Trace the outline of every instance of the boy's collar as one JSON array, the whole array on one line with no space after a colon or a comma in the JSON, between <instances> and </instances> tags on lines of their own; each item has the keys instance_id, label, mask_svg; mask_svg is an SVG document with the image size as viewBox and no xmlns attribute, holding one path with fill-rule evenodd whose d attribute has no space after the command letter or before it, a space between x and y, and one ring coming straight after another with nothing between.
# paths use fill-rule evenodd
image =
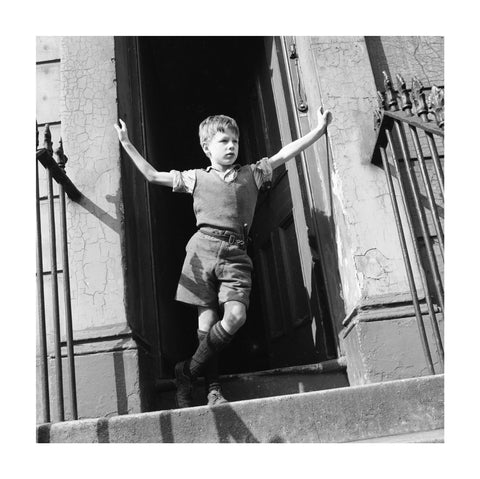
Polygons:
<instances>
[{"instance_id":1,"label":"boy's collar","mask_svg":"<svg viewBox=\"0 0 480 479\"><path fill-rule=\"evenodd\" d=\"M239 164L234 164L227 170L226 170L223 172L220 171L215 169L213 166L214 165L209 165L206 169L207 173L208 172L212 169L213 169L218 172L221 173L225 174L233 169L237 169L237 170L242 166Z\"/></svg>"}]
</instances>

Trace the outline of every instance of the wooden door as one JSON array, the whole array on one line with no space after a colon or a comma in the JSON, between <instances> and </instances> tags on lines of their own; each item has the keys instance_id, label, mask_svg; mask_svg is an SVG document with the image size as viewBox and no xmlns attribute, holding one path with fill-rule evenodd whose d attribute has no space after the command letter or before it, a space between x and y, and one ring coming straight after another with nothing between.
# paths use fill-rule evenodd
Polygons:
<instances>
[{"instance_id":1,"label":"wooden door","mask_svg":"<svg viewBox=\"0 0 480 479\"><path fill-rule=\"evenodd\" d=\"M286 167L282 166L274 171L271 187L260 193L251 232L252 242L251 253L254 264L254 288L252 294L253 304L260 305L266 338L269 361L269 367L282 367L317 362L321 357L315 347L312 329L312 314L310 306L310 293L306 287L303 276L297 234L297 230L300 225L295 225L294 208L303 210L301 197L292 196L289 173ZM278 114L271 77L272 69L279 69L278 59L268 54L274 47L274 42L267 40L265 44L267 50L264 59L257 67L254 90L249 98L250 130L247 135L250 139L249 151L260 156L270 156L277 152L282 146Z\"/></svg>"}]
</instances>

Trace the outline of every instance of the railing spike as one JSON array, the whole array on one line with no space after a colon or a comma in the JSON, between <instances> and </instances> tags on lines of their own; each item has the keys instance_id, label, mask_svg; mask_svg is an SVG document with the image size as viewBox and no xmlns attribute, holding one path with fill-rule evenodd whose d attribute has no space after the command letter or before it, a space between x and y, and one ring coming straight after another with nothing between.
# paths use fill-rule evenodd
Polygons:
<instances>
[{"instance_id":1,"label":"railing spike","mask_svg":"<svg viewBox=\"0 0 480 479\"><path fill-rule=\"evenodd\" d=\"M55 158L57 163L61 168L65 169L65 165L68 160L68 159L64 153L63 146L63 141L61 137L59 141L59 145L56 149L54 153Z\"/></svg>"},{"instance_id":2,"label":"railing spike","mask_svg":"<svg viewBox=\"0 0 480 479\"><path fill-rule=\"evenodd\" d=\"M39 136L38 121L36 121L36 148L38 151L39 141Z\"/></svg>"},{"instance_id":3,"label":"railing spike","mask_svg":"<svg viewBox=\"0 0 480 479\"><path fill-rule=\"evenodd\" d=\"M425 98L424 88L422 82L415 75L412 80L412 95L414 104L417 116L421 117L425 121L429 121L427 116L428 112L428 107Z\"/></svg>"},{"instance_id":4,"label":"railing spike","mask_svg":"<svg viewBox=\"0 0 480 479\"><path fill-rule=\"evenodd\" d=\"M378 91L377 92L377 99L378 107L381 111L381 109L385 109L385 96L382 92Z\"/></svg>"},{"instance_id":5,"label":"railing spike","mask_svg":"<svg viewBox=\"0 0 480 479\"><path fill-rule=\"evenodd\" d=\"M432 85L431 93L428 97L427 104L429 111L433 113L436 121L439 127L443 129L444 127L444 91L435 85Z\"/></svg>"},{"instance_id":6,"label":"railing spike","mask_svg":"<svg viewBox=\"0 0 480 479\"><path fill-rule=\"evenodd\" d=\"M44 136L44 148L50 152L51 154L53 151L52 138L49 124L47 124L45 125Z\"/></svg>"},{"instance_id":7,"label":"railing spike","mask_svg":"<svg viewBox=\"0 0 480 479\"><path fill-rule=\"evenodd\" d=\"M411 108L412 110L412 104L408 90L406 86L406 82L400 74L397 74L396 76L398 84L398 90L400 93L400 101L402 106L402 110L407 112L408 114L412 115Z\"/></svg>"},{"instance_id":8,"label":"railing spike","mask_svg":"<svg viewBox=\"0 0 480 479\"><path fill-rule=\"evenodd\" d=\"M386 99L385 104L386 102L386 109L396 111L394 110L398 110L398 105L394 89L393 89L391 81L386 71L383 71L384 79L385 93Z\"/></svg>"},{"instance_id":9,"label":"railing spike","mask_svg":"<svg viewBox=\"0 0 480 479\"><path fill-rule=\"evenodd\" d=\"M377 108L373 110L375 111L373 112L374 120L374 130L377 131L380 127L383 115L383 111L385 110L385 98L383 93L379 91L377 91Z\"/></svg>"}]
</instances>

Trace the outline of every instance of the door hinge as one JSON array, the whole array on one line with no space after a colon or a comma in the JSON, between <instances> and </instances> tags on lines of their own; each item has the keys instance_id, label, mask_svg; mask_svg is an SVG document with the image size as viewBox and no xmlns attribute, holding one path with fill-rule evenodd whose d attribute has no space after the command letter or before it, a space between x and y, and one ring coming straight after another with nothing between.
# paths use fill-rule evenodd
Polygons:
<instances>
[{"instance_id":1,"label":"door hinge","mask_svg":"<svg viewBox=\"0 0 480 479\"><path fill-rule=\"evenodd\" d=\"M296 106L299 111L303 113L308 111L308 105L306 101L303 97L305 96L303 85L301 85L301 79L298 62L298 56L295 43L291 43L289 46L289 56L290 60L295 60L295 71L292 70L292 76L296 80L298 89L297 93L299 98L295 98ZM303 89L303 95L301 94Z\"/></svg>"}]
</instances>

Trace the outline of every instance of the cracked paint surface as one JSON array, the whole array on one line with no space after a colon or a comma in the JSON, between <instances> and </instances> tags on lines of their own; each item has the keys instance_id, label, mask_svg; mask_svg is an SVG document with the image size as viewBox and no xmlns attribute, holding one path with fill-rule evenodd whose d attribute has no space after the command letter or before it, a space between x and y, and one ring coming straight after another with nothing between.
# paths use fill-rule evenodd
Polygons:
<instances>
[{"instance_id":1,"label":"cracked paint surface","mask_svg":"<svg viewBox=\"0 0 480 479\"><path fill-rule=\"evenodd\" d=\"M78 204L68 201L68 230L70 249L71 285L73 320L76 329L87 329L126 321L124 302L124 283L122 262L121 235L122 212L118 139L113 127L117 117L114 53L113 37L61 37L61 114L63 143L65 152L69 159L66 167L67 173L84 197Z\"/></svg>"},{"instance_id":2,"label":"cracked paint surface","mask_svg":"<svg viewBox=\"0 0 480 479\"><path fill-rule=\"evenodd\" d=\"M375 293L390 293L390 276L393 271L392 262L379 251L377 249L373 248L363 254L355 255L354 258L358 276L362 275L362 279L364 286L367 290L373 289Z\"/></svg>"},{"instance_id":3,"label":"cracked paint surface","mask_svg":"<svg viewBox=\"0 0 480 479\"><path fill-rule=\"evenodd\" d=\"M409 86L413 76L417 76L425 86L438 85L444 85L444 38L439 36L403 36L395 37L384 36L380 37L368 37L369 52L378 88L384 90L382 70L390 73L392 79L397 74L401 74Z\"/></svg>"},{"instance_id":4,"label":"cracked paint surface","mask_svg":"<svg viewBox=\"0 0 480 479\"><path fill-rule=\"evenodd\" d=\"M361 297L375 296L386 292L394 293L408 290L393 213L383 170L370 164L376 136L373 127L373 112L376 107L376 87L364 37L310 37L310 58L314 65L317 86L323 105L334 112L334 121L328 130L332 152L332 172L333 212L335 219L339 266L346 309L353 308Z\"/></svg>"}]
</instances>

